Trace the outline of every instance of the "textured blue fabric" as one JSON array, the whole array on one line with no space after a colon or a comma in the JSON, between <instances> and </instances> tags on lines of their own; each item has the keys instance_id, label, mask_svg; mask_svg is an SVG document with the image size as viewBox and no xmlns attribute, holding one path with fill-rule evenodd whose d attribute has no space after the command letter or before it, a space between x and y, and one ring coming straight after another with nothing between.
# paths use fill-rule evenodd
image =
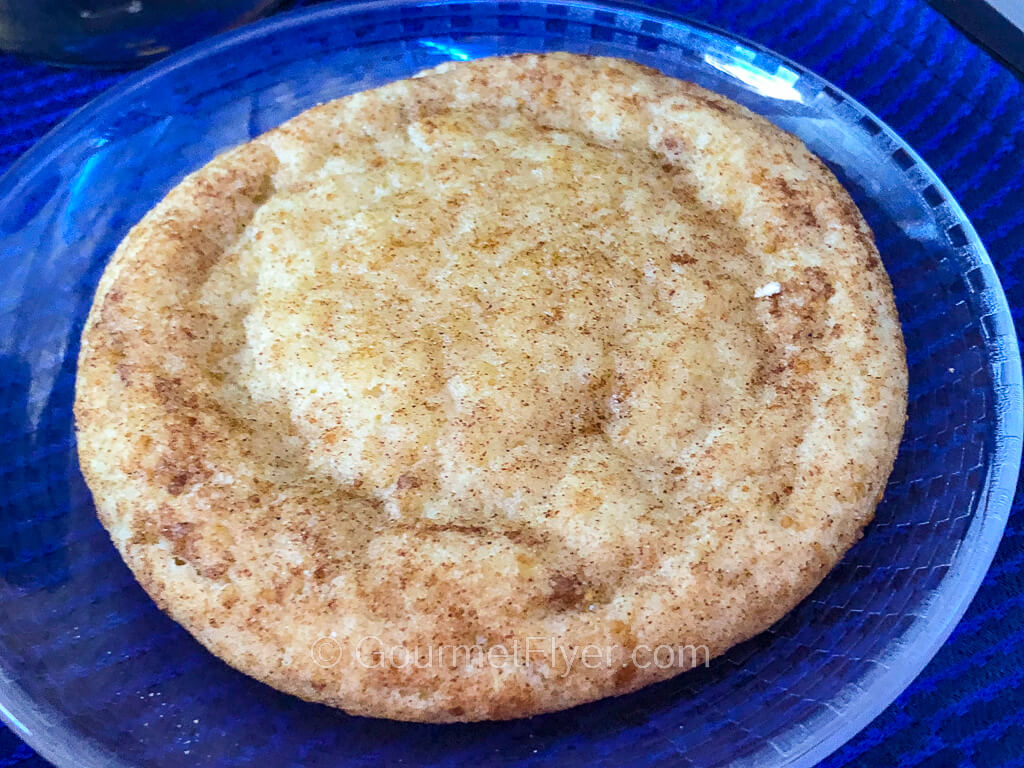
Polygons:
<instances>
[{"instance_id":1,"label":"textured blue fabric","mask_svg":"<svg viewBox=\"0 0 1024 768\"><path fill-rule=\"evenodd\" d=\"M860 0L854 4L821 0L658 0L657 5L745 36L790 57L842 87L873 110L917 149L949 186L981 234L1002 279L1020 334L1024 308L1024 85L965 38L922 0ZM1024 502L1019 493L1003 544L981 590L951 638L912 686L864 731L823 763L827 766L943 767L974 766L981 768L1024 765L1024 523L1019 511ZM62 70L0 55L0 172L53 125L124 76L118 73ZM47 765L9 731L0 727L0 767Z\"/></svg>"}]
</instances>

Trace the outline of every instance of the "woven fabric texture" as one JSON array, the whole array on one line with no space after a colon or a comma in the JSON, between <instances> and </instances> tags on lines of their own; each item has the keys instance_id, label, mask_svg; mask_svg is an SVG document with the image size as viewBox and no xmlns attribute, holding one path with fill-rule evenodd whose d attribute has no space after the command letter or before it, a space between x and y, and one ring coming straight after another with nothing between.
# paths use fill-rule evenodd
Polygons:
<instances>
[{"instance_id":1,"label":"woven fabric texture","mask_svg":"<svg viewBox=\"0 0 1024 768\"><path fill-rule=\"evenodd\" d=\"M986 244L1004 286L1020 335L1024 318L1024 84L965 37L922 0L860 0L850 3L821 0L658 0L652 4L747 37L793 59L848 91L902 135L939 174L965 209ZM1024 765L1024 498L1019 492L1003 543L979 593L953 635L915 682L876 720L822 764L831 768L842 766L1009 768ZM0 173L64 117L124 77L124 73L60 69L0 54ZM48 766L11 732L0 726L0 768Z\"/></svg>"}]
</instances>

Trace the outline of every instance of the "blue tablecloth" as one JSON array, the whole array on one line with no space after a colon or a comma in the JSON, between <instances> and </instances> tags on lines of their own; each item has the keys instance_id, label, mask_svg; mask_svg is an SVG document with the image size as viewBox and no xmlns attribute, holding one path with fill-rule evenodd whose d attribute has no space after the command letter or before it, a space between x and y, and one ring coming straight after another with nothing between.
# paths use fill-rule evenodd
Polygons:
<instances>
[{"instance_id":1,"label":"blue tablecloth","mask_svg":"<svg viewBox=\"0 0 1024 768\"><path fill-rule=\"evenodd\" d=\"M792 58L847 90L901 134L943 178L976 226L995 263L1021 333L1024 307L1024 84L968 40L922 0L771 0L657 0L656 5L738 33ZM970 766L985 768L1024 766L1024 520L1020 492L1003 542L990 572L968 612L945 646L908 690L873 723L823 764L827 766L941 767ZM0 173L56 123L124 76L120 73L63 70L0 55ZM48 764L0 725L0 766L44 766Z\"/></svg>"}]
</instances>

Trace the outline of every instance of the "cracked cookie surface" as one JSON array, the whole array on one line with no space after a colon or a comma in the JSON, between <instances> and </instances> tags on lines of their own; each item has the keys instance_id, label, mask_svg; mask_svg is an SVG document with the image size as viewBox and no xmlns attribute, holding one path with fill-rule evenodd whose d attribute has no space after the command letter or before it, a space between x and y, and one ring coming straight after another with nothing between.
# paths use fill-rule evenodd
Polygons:
<instances>
[{"instance_id":1,"label":"cracked cookie surface","mask_svg":"<svg viewBox=\"0 0 1024 768\"><path fill-rule=\"evenodd\" d=\"M720 96L622 60L551 54L461 62L314 108L191 174L133 229L106 268L83 336L75 410L82 467L104 524L139 581L160 606L226 662L284 691L360 714L433 722L526 716L632 690L685 669L634 663L637 648L704 646L712 656L768 627L814 588L868 523L892 466L904 422L907 370L891 289L867 226L841 185L799 141ZM566 662L572 648L602 648L597 666ZM526 659L486 655L487 649L524 647L538 637ZM464 664L437 659L438 648L473 648ZM330 664L310 653L320 638L330 638ZM381 659L366 644L405 652ZM431 652L430 663L395 663Z\"/></svg>"}]
</instances>

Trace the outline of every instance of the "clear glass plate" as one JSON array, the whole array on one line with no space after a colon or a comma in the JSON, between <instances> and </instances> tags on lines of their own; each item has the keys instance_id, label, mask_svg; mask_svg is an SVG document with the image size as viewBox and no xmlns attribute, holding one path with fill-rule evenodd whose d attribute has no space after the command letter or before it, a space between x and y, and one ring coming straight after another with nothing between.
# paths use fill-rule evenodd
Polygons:
<instances>
[{"instance_id":1,"label":"clear glass plate","mask_svg":"<svg viewBox=\"0 0 1024 768\"><path fill-rule=\"evenodd\" d=\"M324 7L276 18L197 46L125 81L63 124L26 155L0 182L0 635L0 713L15 731L58 766L364 765L456 765L522 762L528 765L808 766L828 754L880 712L924 666L957 622L990 563L1010 508L1021 454L1021 370L1013 327L996 275L975 232L941 182L897 136L848 96L789 61L728 35L637 8L580 2L400 3ZM79 334L103 266L126 231L181 178L225 148L259 134L315 103L404 77L448 59L550 49L628 57L726 94L798 135L836 171L868 218L893 281L908 348L911 382L907 432L883 503L866 535L816 591L777 625L704 668L634 694L526 721L431 727L357 718L278 693L226 667L159 611L132 579L98 522L76 461L71 408Z\"/></svg>"}]
</instances>

